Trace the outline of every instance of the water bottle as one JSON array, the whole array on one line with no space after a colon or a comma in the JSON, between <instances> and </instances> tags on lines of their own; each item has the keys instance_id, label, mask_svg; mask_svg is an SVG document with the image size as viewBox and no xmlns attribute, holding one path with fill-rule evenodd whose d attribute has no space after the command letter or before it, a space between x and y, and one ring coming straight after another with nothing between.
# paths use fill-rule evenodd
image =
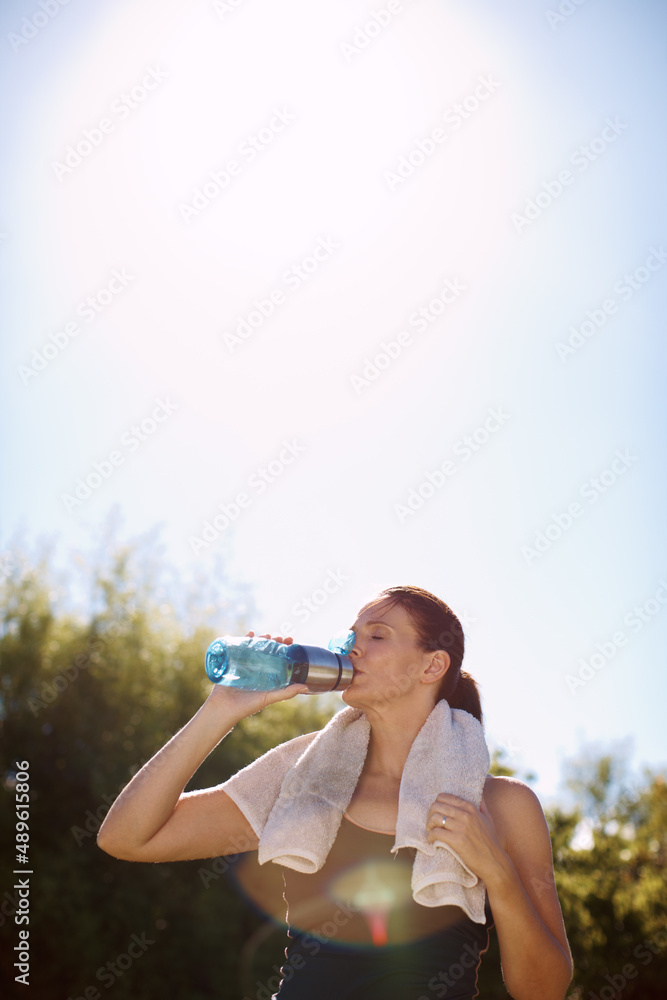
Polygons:
<instances>
[{"instance_id":1,"label":"water bottle","mask_svg":"<svg viewBox=\"0 0 667 1000\"><path fill-rule=\"evenodd\" d=\"M346 636L331 640L328 648L297 644L284 644L271 639L225 636L216 638L207 649L205 660L205 671L210 681L220 685L258 691L274 690L284 688L294 683L307 684L308 693L316 694L332 691L341 691L348 687L353 677L352 664L347 654L354 643L355 634L348 632Z\"/></svg>"}]
</instances>

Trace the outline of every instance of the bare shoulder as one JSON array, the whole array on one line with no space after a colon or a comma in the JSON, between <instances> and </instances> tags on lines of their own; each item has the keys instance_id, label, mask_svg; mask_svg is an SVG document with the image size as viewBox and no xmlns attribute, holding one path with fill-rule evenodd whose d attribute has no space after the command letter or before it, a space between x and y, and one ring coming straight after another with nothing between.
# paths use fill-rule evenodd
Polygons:
<instances>
[{"instance_id":1,"label":"bare shoulder","mask_svg":"<svg viewBox=\"0 0 667 1000\"><path fill-rule=\"evenodd\" d=\"M535 792L524 782L513 777L487 775L485 782L483 794L484 801L492 817L502 844L505 849L518 837L522 839L533 836L543 836L548 829L541 804Z\"/></svg>"},{"instance_id":2,"label":"bare shoulder","mask_svg":"<svg viewBox=\"0 0 667 1000\"><path fill-rule=\"evenodd\" d=\"M518 779L507 776L496 776L488 774L485 780L483 795L489 807L492 801L497 804L499 808L508 807L515 807L523 803L527 806L532 803L541 809L538 797L528 784Z\"/></svg>"}]
</instances>

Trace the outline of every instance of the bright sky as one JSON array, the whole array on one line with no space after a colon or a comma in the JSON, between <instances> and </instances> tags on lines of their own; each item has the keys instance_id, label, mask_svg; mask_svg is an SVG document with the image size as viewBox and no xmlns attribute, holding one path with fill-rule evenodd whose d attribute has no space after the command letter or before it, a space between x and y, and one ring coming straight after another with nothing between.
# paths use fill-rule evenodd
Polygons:
<instances>
[{"instance_id":1,"label":"bright sky","mask_svg":"<svg viewBox=\"0 0 667 1000\"><path fill-rule=\"evenodd\" d=\"M465 666L481 683L490 745L504 745L514 766L536 772L542 797L556 793L562 760L590 741L608 746L631 736L635 765L665 763L666 623L664 320L666 278L664 5L582 2L394 0L367 5L353 0L142 1L29 5L10 0L0 12L5 90L2 237L5 314L2 445L5 489L2 541L57 532L66 547L88 543L115 504L121 507L128 536L160 524L169 557L186 577L228 557L231 578L250 585L258 610L256 631L289 629L302 641L322 644L353 621L359 606L381 586L411 582L436 592L461 616L468 640Z\"/></svg>"}]
</instances>

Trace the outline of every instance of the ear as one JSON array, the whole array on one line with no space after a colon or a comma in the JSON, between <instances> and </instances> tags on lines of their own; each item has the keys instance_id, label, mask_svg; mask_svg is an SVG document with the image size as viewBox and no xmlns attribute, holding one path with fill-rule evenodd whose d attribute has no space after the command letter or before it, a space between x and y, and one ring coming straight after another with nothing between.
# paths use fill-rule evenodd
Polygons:
<instances>
[{"instance_id":1,"label":"ear","mask_svg":"<svg viewBox=\"0 0 667 1000\"><path fill-rule=\"evenodd\" d=\"M449 653L443 650L439 650L432 654L431 659L422 677L422 682L428 684L433 684L438 683L442 680L450 666L451 660Z\"/></svg>"}]
</instances>

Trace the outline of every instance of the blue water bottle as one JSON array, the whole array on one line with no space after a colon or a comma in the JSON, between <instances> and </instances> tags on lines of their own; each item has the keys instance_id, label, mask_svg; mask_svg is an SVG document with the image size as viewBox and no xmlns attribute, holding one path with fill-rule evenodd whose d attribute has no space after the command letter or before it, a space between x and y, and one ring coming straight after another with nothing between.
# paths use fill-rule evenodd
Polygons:
<instances>
[{"instance_id":1,"label":"blue water bottle","mask_svg":"<svg viewBox=\"0 0 667 1000\"><path fill-rule=\"evenodd\" d=\"M348 687L353 678L352 664L347 654L354 644L355 634L350 632L345 636L332 640L327 648L297 644L286 644L259 637L218 637L209 645L205 659L205 671L212 683L249 690L262 691L282 689L294 683L307 684L308 693L317 694L332 691L341 691Z\"/></svg>"}]
</instances>

